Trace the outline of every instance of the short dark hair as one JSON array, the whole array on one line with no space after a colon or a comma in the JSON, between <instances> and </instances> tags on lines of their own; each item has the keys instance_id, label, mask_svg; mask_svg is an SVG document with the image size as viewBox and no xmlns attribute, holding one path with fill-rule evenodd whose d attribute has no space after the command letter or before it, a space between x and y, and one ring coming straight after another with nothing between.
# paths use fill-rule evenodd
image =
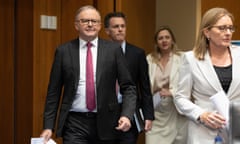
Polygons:
<instances>
[{"instance_id":1,"label":"short dark hair","mask_svg":"<svg viewBox=\"0 0 240 144\"><path fill-rule=\"evenodd\" d=\"M109 13L105 16L104 21L104 27L107 28L109 27L109 23L110 19L114 17L118 17L123 18L126 22L126 17L124 13L120 12L113 12Z\"/></svg>"}]
</instances>

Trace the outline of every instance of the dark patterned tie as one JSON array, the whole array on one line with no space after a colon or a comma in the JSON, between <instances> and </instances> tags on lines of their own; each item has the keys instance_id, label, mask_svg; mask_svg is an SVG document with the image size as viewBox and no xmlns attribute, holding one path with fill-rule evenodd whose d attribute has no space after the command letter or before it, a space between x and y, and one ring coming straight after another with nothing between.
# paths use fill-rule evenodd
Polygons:
<instances>
[{"instance_id":1,"label":"dark patterned tie","mask_svg":"<svg viewBox=\"0 0 240 144\"><path fill-rule=\"evenodd\" d=\"M87 51L86 68L86 95L87 109L90 111L94 110L96 106L95 98L95 94L94 79L93 65L92 60L92 54L91 49L92 45L89 41L86 46L87 46Z\"/></svg>"}]
</instances>

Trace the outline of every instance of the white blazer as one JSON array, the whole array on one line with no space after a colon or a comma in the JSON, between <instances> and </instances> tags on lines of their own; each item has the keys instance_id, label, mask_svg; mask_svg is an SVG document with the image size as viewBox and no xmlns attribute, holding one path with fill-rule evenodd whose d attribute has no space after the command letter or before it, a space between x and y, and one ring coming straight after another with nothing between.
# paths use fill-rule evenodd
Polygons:
<instances>
[{"instance_id":1,"label":"white blazer","mask_svg":"<svg viewBox=\"0 0 240 144\"><path fill-rule=\"evenodd\" d=\"M171 97L165 97L165 98L161 100L159 106L155 108L155 119L153 122L152 130L146 133L145 142L147 144L173 144L171 143L178 144L186 144L187 122L187 120L185 116L183 116L179 115L173 102L173 98ZM182 60L183 52L179 55L173 54L172 61L171 71L169 81L169 89L173 95L174 96L175 95L179 74L179 68L180 68L182 64ZM157 73L157 65L153 60L151 54L147 56L147 60L149 65L149 74L152 91L153 94L153 87L155 76Z\"/></svg>"},{"instance_id":2,"label":"white blazer","mask_svg":"<svg viewBox=\"0 0 240 144\"><path fill-rule=\"evenodd\" d=\"M197 117L205 111L217 111L209 98L220 91L223 91L221 84L215 71L208 52L205 55L205 60L201 61L195 58L193 52L192 51L185 53L183 60L183 64L180 69L178 87L175 97L174 101L178 110L185 115L191 120L189 123L189 132L192 132L188 136L188 144L214 144L214 139L217 134L217 130L212 130L197 122ZM232 58L232 81L227 94L226 94L229 100L232 101L240 100L240 47L235 46L231 46L230 50Z\"/></svg>"},{"instance_id":3,"label":"white blazer","mask_svg":"<svg viewBox=\"0 0 240 144\"><path fill-rule=\"evenodd\" d=\"M176 87L172 84L176 84L178 81L178 70L181 65L182 60L181 62L181 60L183 55L183 51L181 54L180 52L180 55L173 54L172 66L171 70L170 79L170 84L169 88L172 94L174 94L176 90ZM157 72L156 69L157 69L157 65L154 61L153 63L153 59L150 53L147 57L147 59L149 66L149 74L151 86L153 85L155 76ZM153 94L153 89L152 92Z\"/></svg>"}]
</instances>

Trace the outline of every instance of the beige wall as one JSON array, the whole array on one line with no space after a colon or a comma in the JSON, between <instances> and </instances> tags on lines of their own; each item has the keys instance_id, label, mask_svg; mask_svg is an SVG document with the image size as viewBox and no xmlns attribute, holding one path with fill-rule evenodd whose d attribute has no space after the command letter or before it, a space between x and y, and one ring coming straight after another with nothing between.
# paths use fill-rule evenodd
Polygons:
<instances>
[{"instance_id":1,"label":"beige wall","mask_svg":"<svg viewBox=\"0 0 240 144\"><path fill-rule=\"evenodd\" d=\"M175 35L177 42L179 48L183 50L188 50L192 49L195 41L196 34L196 30L198 23L200 15L201 15L199 11L200 9L200 0L177 1L175 1L177 0L156 0L156 31L160 25L167 25L171 27Z\"/></svg>"}]
</instances>

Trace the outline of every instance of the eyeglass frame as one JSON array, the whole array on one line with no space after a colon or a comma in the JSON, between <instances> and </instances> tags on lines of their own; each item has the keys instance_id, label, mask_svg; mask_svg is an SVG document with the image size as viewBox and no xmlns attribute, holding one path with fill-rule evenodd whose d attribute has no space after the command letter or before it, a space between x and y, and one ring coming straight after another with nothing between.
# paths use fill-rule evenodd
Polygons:
<instances>
[{"instance_id":1,"label":"eyeglass frame","mask_svg":"<svg viewBox=\"0 0 240 144\"><path fill-rule=\"evenodd\" d=\"M231 33L234 33L236 29L235 26L231 25L230 26L224 25L218 25L220 26L212 25L214 26L210 26L209 29L213 28L217 28L219 31L223 32L227 32L228 29Z\"/></svg>"},{"instance_id":2,"label":"eyeglass frame","mask_svg":"<svg viewBox=\"0 0 240 144\"><path fill-rule=\"evenodd\" d=\"M90 23L90 21L92 25L95 26L101 23L101 21L100 20L92 19L80 19L75 21L83 25L89 25Z\"/></svg>"}]
</instances>

